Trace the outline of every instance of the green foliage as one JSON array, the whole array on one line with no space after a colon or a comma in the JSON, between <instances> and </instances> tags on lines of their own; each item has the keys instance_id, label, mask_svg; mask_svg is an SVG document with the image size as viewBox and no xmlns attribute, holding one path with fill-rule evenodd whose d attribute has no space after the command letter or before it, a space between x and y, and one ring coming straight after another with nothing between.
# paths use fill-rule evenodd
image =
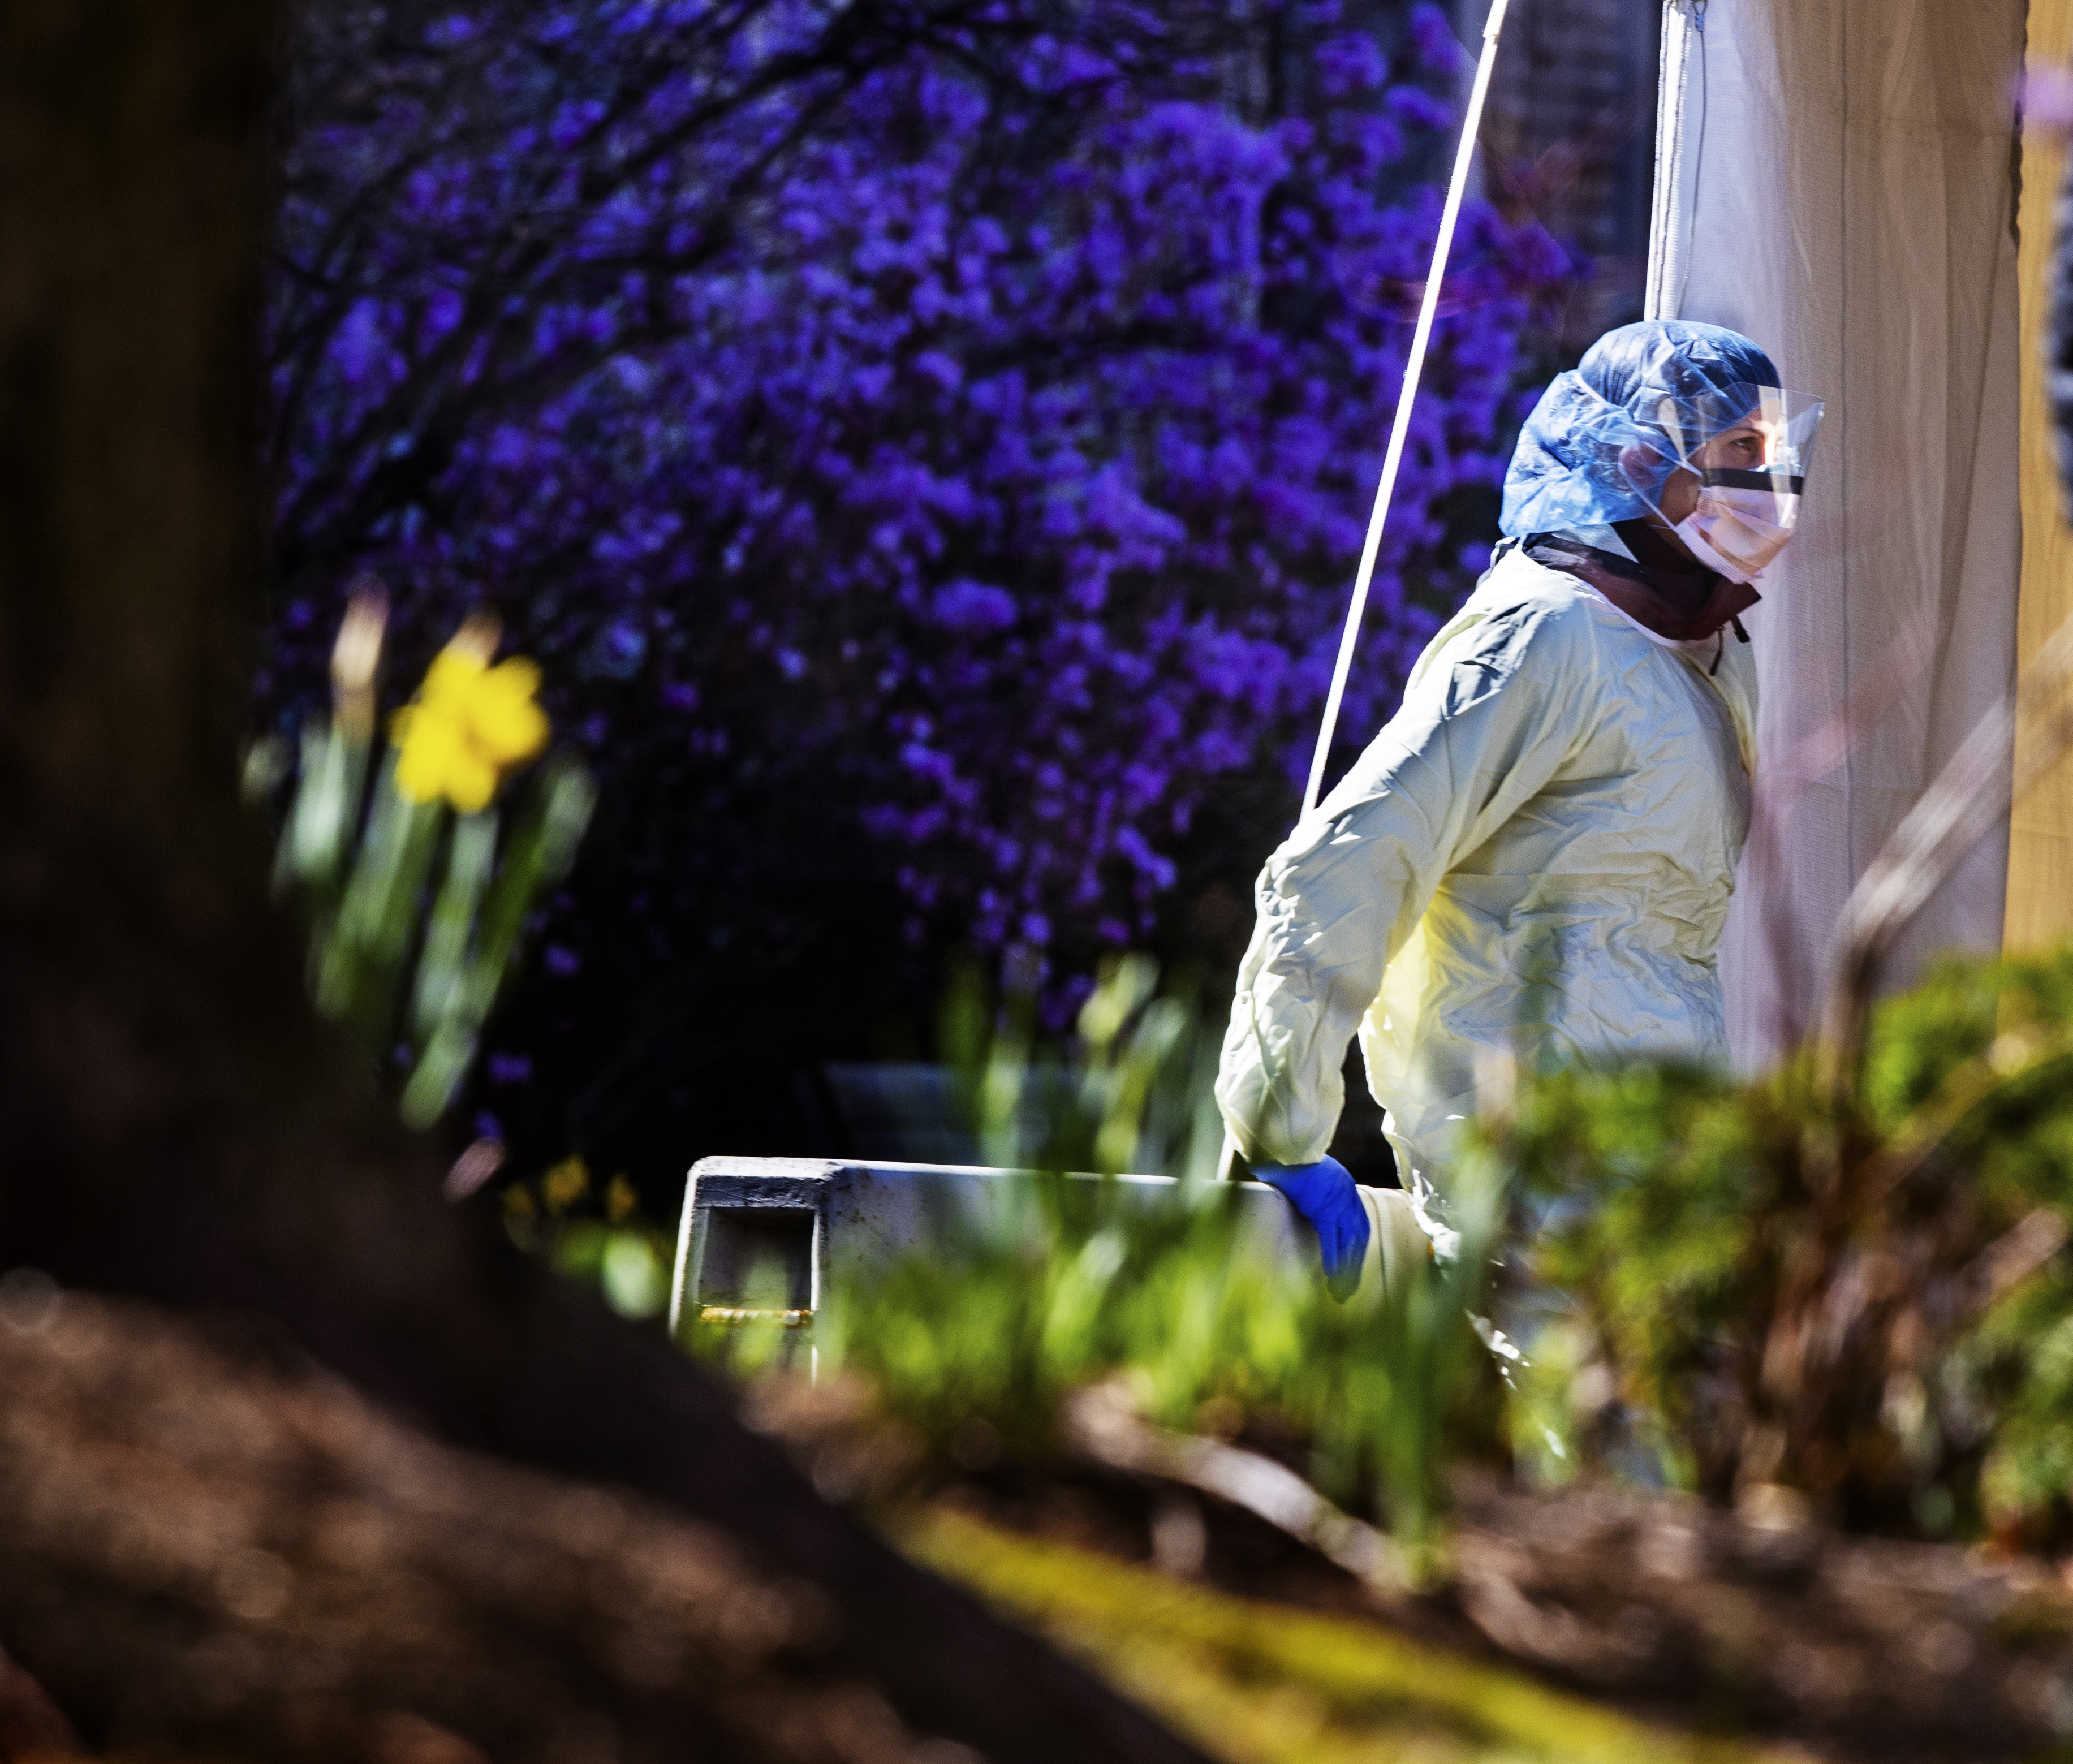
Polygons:
<instances>
[{"instance_id":1,"label":"green foliage","mask_svg":"<svg viewBox=\"0 0 2073 1764\"><path fill-rule=\"evenodd\" d=\"M1783 1481L1869 1520L1913 1519L1935 1531L1973 1515L2002 1529L2035 1531L2061 1516L2073 1469L2073 1259L2065 1251L2073 1187L2073 951L2044 960L1947 963L1921 988L1875 1013L1861 1072L1825 1081L1811 1052L1756 1082L1645 1062L1610 1071L1574 1065L1536 1078L1510 1123L1485 1124L1482 1143L1516 1168L1542 1219L1529 1259L1547 1319L1513 1416L1521 1455L1559 1478L1586 1460L1639 1452L1667 1479L1723 1491L1754 1482Z\"/></svg>"},{"instance_id":2,"label":"green foliage","mask_svg":"<svg viewBox=\"0 0 2073 1764\"><path fill-rule=\"evenodd\" d=\"M886 1411L942 1448L977 1424L1014 1453L1041 1457L1052 1445L1062 1401L1075 1388L1120 1376L1148 1419L1177 1429L1228 1434L1250 1428L1296 1446L1317 1486L1338 1502L1386 1512L1401 1537L1416 1543L1434 1533L1444 1424L1461 1393L1488 1365L1466 1314L1479 1294L1498 1211L1494 1167L1480 1164L1458 1185L1454 1218L1463 1251L1453 1263L1418 1270L1387 1292L1373 1270L1346 1304L1333 1300L1315 1262L1292 1264L1233 1185L1216 1180L1223 1131L1210 1092L1216 1042L1184 997L1158 997L1151 962L1134 956L1111 966L1080 1016L1078 1040L1067 1057L1033 1054L1016 1008L989 1041L978 1036L989 1014L967 992L952 1004L989 1158L1041 1173L991 1185L996 1205L928 1251L878 1269L845 1270L814 1329L823 1370L843 1366L870 1381ZM723 1337L739 1366L757 1350L744 1331ZM1120 1175L1125 1168L1183 1178L1155 1185Z\"/></svg>"},{"instance_id":3,"label":"green foliage","mask_svg":"<svg viewBox=\"0 0 2073 1764\"><path fill-rule=\"evenodd\" d=\"M547 1255L560 1273L598 1290L616 1312L640 1321L661 1316L667 1304L670 1244L660 1230L639 1214L637 1197L624 1175L615 1176L600 1193L582 1157L571 1156L532 1181L514 1183L503 1189L500 1198L506 1230L523 1249Z\"/></svg>"},{"instance_id":4,"label":"green foliage","mask_svg":"<svg viewBox=\"0 0 2073 1764\"><path fill-rule=\"evenodd\" d=\"M1755 1082L1679 1064L1571 1065L1531 1076L1510 1111L1477 1123L1449 1194L1463 1253L1386 1291L1371 1278L1348 1304L1334 1303L1317 1271L1280 1257L1216 1173L1222 1134L1207 1090L1214 1048L1185 995L1159 996L1149 964L1133 958L1107 973L1066 1051L1037 1049L1016 1007L995 1016L970 991L953 1001L950 1031L991 1162L1045 1173L991 1185L998 1204L905 1261L843 1271L814 1328L822 1362L868 1379L886 1411L942 1448L976 1425L1011 1452L1043 1454L1071 1391L1121 1379L1146 1417L1176 1429L1240 1435L1296 1457L1332 1498L1383 1514L1407 1539L1436 1535L1440 1455L1492 1375L1470 1328L1510 1198L1523 1227L1497 1308L1533 1334L1506 1404L1516 1459L1550 1481L1598 1465L1721 1494L1783 1483L1844 1521L2043 1539L2073 1517L2073 952L2044 960L1952 963L1873 1015L1858 1072L1812 1049ZM1130 1168L1185 1177L1161 1186L1123 1177ZM737 1364L758 1350L733 1331Z\"/></svg>"},{"instance_id":5,"label":"green foliage","mask_svg":"<svg viewBox=\"0 0 2073 1764\"><path fill-rule=\"evenodd\" d=\"M1581 1300L1609 1362L1621 1372L1621 1396L1642 1417L1646 1445L1670 1482L1688 1485L1697 1473L1689 1447L1717 1370L1731 1358L1748 1313L1748 1271L1760 1222L1776 1201L1764 1152L1769 1114L1727 1079L1699 1070L1646 1063L1603 1075L1571 1068L1544 1074L1527 1087L1503 1150L1520 1165L1530 1193L1548 1202L1543 1227L1526 1252L1535 1279ZM1567 1333L1545 1331L1529 1346L1526 1391L1514 1436L1530 1453L1552 1432L1569 1465L1587 1455L1590 1443L1577 1419L1548 1409L1551 1378L1574 1380L1593 1362L1566 1320Z\"/></svg>"},{"instance_id":6,"label":"green foliage","mask_svg":"<svg viewBox=\"0 0 2073 1764\"><path fill-rule=\"evenodd\" d=\"M1959 1389L1993 1406L1991 1432L1980 1473L1979 1496L1986 1519L2004 1531L2038 1529L2050 1519L2061 1519L2073 1483L2073 1277L2062 1263L2022 1280L1988 1312L1976 1331L1962 1344L1952 1368Z\"/></svg>"}]
</instances>

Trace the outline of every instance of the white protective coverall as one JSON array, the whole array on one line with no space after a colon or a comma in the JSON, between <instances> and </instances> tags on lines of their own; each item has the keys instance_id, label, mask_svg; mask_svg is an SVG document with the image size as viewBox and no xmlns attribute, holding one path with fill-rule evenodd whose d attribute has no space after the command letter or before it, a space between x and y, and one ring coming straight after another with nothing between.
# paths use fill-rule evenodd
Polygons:
<instances>
[{"instance_id":1,"label":"white protective coverall","mask_svg":"<svg viewBox=\"0 0 2073 1764\"><path fill-rule=\"evenodd\" d=\"M1257 926L1242 966L1215 1090L1235 1143L1250 1161L1305 1165L1325 1156L1343 1104L1343 1054L1355 1027L1406 1188L1444 1183L1454 1125L1476 1111L1476 1049L1516 1048L1533 981L1535 1029L1562 1057L1653 1053L1724 1059L1725 1022L1716 955L1750 813L1756 679L1748 648L1731 634L1682 644L1649 632L1581 579L1510 550L1501 557L1412 670L1401 706L1349 773L1269 859L1256 884Z\"/></svg>"}]
</instances>

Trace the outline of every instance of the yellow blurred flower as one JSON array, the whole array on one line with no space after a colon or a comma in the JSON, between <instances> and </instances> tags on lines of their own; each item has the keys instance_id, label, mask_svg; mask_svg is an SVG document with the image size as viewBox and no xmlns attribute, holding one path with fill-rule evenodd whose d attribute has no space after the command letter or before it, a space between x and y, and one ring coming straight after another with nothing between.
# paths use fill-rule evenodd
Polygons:
<instances>
[{"instance_id":1,"label":"yellow blurred flower","mask_svg":"<svg viewBox=\"0 0 2073 1764\"><path fill-rule=\"evenodd\" d=\"M390 737L399 751L394 780L399 793L413 802L427 802L443 798L464 814L478 812L488 805L505 772L538 754L550 732L548 719L535 701L541 676L536 664L519 657L490 666L498 633L494 621L480 616L468 621L433 662L418 694L393 721Z\"/></svg>"},{"instance_id":2,"label":"yellow blurred flower","mask_svg":"<svg viewBox=\"0 0 2073 1764\"><path fill-rule=\"evenodd\" d=\"M550 1214L559 1214L583 1197L591 1187L591 1177L585 1160L579 1155L572 1155L551 1168L541 1180L542 1195Z\"/></svg>"}]
</instances>

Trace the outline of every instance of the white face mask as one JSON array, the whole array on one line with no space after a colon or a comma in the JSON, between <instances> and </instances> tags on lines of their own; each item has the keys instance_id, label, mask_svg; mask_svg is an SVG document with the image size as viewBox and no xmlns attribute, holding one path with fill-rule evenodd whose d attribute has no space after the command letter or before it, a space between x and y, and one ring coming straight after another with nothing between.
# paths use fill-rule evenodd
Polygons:
<instances>
[{"instance_id":1,"label":"white face mask","mask_svg":"<svg viewBox=\"0 0 2073 1764\"><path fill-rule=\"evenodd\" d=\"M1703 474L1697 508L1673 530L1700 563L1736 582L1749 583L1782 550L1797 526L1800 497L1771 488L1777 480L1769 474L1718 472Z\"/></svg>"}]
</instances>

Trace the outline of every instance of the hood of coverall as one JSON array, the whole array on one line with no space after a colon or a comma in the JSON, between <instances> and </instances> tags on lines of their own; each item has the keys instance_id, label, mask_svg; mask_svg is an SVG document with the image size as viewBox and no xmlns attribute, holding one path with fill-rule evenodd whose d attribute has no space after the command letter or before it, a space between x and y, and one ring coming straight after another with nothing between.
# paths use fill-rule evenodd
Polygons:
<instances>
[{"instance_id":1,"label":"hood of coverall","mask_svg":"<svg viewBox=\"0 0 2073 1764\"><path fill-rule=\"evenodd\" d=\"M1795 515L1807 461L1820 418L1820 402L1784 390L1771 358L1749 337L1725 328L1688 321L1650 321L1618 328L1597 340L1575 369L1556 377L1523 427L1505 483L1500 528L1514 537L1609 526L1662 512L1663 492L1674 474L1684 469L1702 479L1755 477L1755 473L1711 473L1688 463L1696 448L1745 418L1760 415L1776 430L1775 471L1762 474L1778 505Z\"/></svg>"}]
</instances>

